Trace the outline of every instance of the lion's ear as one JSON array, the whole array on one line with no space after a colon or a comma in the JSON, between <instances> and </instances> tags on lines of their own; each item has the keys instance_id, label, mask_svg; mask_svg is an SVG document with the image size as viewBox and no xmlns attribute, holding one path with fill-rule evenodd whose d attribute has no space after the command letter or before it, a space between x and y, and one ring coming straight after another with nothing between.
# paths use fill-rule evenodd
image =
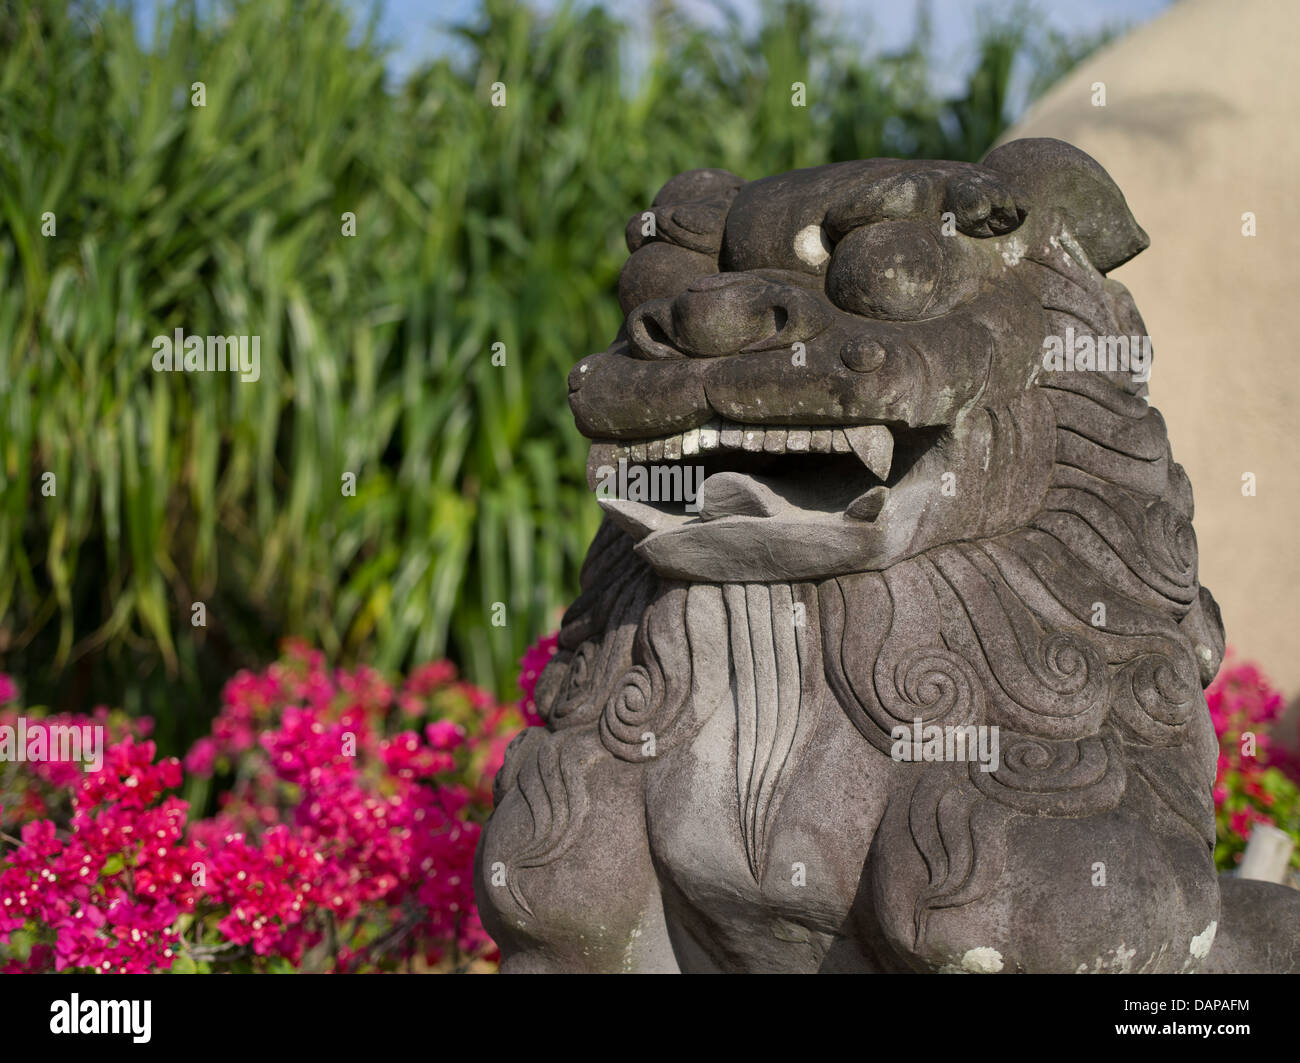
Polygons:
<instances>
[{"instance_id":1,"label":"lion's ear","mask_svg":"<svg viewBox=\"0 0 1300 1063\"><path fill-rule=\"evenodd\" d=\"M1134 218L1121 191L1099 163L1082 151L1063 141L1050 138L1032 138L1017 140L995 148L984 159L980 165L1009 177L1026 198L1030 208L1055 208L1063 213L1071 224L1075 236L1098 271L1106 273L1127 261L1149 246L1149 238Z\"/></svg>"},{"instance_id":2,"label":"lion's ear","mask_svg":"<svg viewBox=\"0 0 1300 1063\"><path fill-rule=\"evenodd\" d=\"M650 210L633 215L626 225L625 236L629 251L634 253L653 240L663 240L698 252L716 254L720 247L729 206L744 183L742 178L722 169L696 169L676 175L663 185L653 199ZM653 237L647 229L648 214L654 216Z\"/></svg>"}]
</instances>

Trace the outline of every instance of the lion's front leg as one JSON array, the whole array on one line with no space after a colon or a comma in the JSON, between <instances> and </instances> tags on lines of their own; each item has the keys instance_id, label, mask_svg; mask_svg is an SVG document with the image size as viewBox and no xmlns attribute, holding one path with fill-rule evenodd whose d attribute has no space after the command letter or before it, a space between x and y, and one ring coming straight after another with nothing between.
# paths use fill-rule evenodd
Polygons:
<instances>
[{"instance_id":1,"label":"lion's front leg","mask_svg":"<svg viewBox=\"0 0 1300 1063\"><path fill-rule=\"evenodd\" d=\"M869 953L895 970L983 973L1191 973L1201 969L1213 943L1220 915L1218 882L1207 837L1171 809L1131 764L1120 792L1119 747L1112 747L1110 771L1096 770L1092 794L1083 788L1054 794L1055 815L1034 814L1029 801L1047 802L1041 792L1025 791L1023 810L992 799L963 783L949 786L943 766L925 766L926 777L890 806L868 859L853 921ZM1114 797L1102 792L1114 778Z\"/></svg>"},{"instance_id":2,"label":"lion's front leg","mask_svg":"<svg viewBox=\"0 0 1300 1063\"><path fill-rule=\"evenodd\" d=\"M593 728L553 733L534 727L517 739L497 780L497 806L484 831L476 857L476 891L482 920L502 951L502 972L676 973L678 969L667 934L659 885L647 845L641 767L616 759L605 750Z\"/></svg>"}]
</instances>

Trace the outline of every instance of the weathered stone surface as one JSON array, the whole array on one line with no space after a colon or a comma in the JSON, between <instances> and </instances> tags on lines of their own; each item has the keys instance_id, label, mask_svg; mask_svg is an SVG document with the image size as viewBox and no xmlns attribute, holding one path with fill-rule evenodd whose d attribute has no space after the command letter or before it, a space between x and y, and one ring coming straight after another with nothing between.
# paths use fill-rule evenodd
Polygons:
<instances>
[{"instance_id":1,"label":"weathered stone surface","mask_svg":"<svg viewBox=\"0 0 1300 1063\"><path fill-rule=\"evenodd\" d=\"M620 285L627 324L608 351L583 359L570 377L571 407L592 448L589 482L631 488L611 499L536 698L547 725L517 739L496 782L497 808L479 846L479 907L510 971L1198 971L1219 947L1234 970L1296 963L1267 950L1247 900L1259 891L1221 887L1212 862L1215 742L1202 691L1222 659L1223 630L1211 595L1198 584L1190 491L1136 366L1063 370L1043 360L1053 338L1095 353L1146 331L1127 291L1103 274L1147 245L1120 192L1093 159L1059 141L1025 140L1002 146L980 165L882 160L832 165L747 183L717 170L679 175L655 197L655 235L629 222L630 257ZM1300 919L1300 895L1279 887L1267 897L1268 920Z\"/></svg>"}]
</instances>

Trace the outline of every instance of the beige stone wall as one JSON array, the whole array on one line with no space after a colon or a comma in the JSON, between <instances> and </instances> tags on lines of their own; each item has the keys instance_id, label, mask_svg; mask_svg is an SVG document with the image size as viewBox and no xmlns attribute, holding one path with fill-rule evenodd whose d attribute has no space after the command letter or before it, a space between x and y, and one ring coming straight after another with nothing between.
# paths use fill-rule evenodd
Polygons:
<instances>
[{"instance_id":1,"label":"beige stone wall","mask_svg":"<svg viewBox=\"0 0 1300 1063\"><path fill-rule=\"evenodd\" d=\"M1185 466L1194 488L1201 577L1222 606L1229 646L1258 662L1289 696L1300 693L1300 476L1297 468L1300 409L1300 246L1300 0L1186 0L1090 59L1044 97L1006 137L1053 136L1072 142L1095 157L1118 182L1152 246L1112 275L1130 288L1154 341L1151 399L1166 417L1175 458ZM1242 236L1242 214L1255 212L1258 236ZM1256 474L1257 496L1242 497L1242 475ZM1106 106L1092 105L1094 82L1105 83Z\"/></svg>"}]
</instances>

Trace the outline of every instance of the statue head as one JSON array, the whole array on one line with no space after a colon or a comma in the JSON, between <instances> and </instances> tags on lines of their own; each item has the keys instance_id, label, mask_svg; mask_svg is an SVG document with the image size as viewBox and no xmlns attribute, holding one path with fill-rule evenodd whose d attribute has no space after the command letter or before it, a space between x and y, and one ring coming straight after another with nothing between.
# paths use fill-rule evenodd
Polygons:
<instances>
[{"instance_id":1,"label":"statue head","mask_svg":"<svg viewBox=\"0 0 1300 1063\"><path fill-rule=\"evenodd\" d=\"M722 170L695 170L672 178L626 228L630 254L619 283L625 325L609 349L581 360L570 376L570 401L579 429L592 440L588 473L592 487L639 467L652 497L602 497L608 516L636 540L636 552L663 576L691 581L805 580L879 569L943 544L1024 527L1043 505L1059 455L1063 412L1068 423L1079 389L1105 407L1145 409L1147 339L1127 291L1104 275L1148 245L1117 187L1093 159L1061 141L1014 141L991 152L981 164L880 159L833 164L748 182ZM1168 475L1162 422L1145 431L1138 455L1154 462L1146 486L1159 497ZM1093 371L1061 372L1045 355L1072 355L1091 345Z\"/></svg>"}]
</instances>

